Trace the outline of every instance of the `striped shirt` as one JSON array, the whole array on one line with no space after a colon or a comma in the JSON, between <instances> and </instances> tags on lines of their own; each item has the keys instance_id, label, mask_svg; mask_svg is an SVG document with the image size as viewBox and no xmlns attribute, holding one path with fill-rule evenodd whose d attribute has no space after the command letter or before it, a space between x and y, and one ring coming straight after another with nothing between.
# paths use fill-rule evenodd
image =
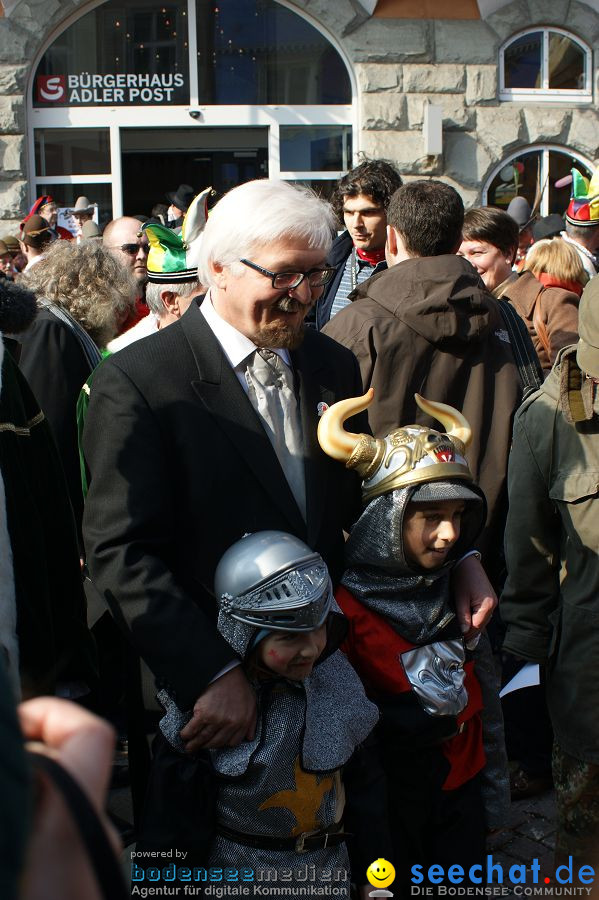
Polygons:
<instances>
[{"instance_id":1,"label":"striped shirt","mask_svg":"<svg viewBox=\"0 0 599 900\"><path fill-rule=\"evenodd\" d=\"M343 272L336 295L331 308L330 317L331 318L350 303L349 296L356 286L362 283L374 274L378 270L381 263L374 265L370 262L359 257L353 248L346 261Z\"/></svg>"}]
</instances>

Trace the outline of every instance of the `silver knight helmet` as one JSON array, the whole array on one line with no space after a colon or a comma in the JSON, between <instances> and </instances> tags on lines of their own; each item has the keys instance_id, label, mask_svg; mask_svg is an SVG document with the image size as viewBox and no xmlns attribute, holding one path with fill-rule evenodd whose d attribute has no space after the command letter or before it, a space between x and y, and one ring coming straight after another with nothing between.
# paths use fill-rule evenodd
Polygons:
<instances>
[{"instance_id":1,"label":"silver knight helmet","mask_svg":"<svg viewBox=\"0 0 599 900\"><path fill-rule=\"evenodd\" d=\"M271 530L253 533L245 536L226 551L218 564L215 575L215 593L220 609L219 626L225 617L255 628L284 631L309 631L320 627L326 619L332 605L332 587L327 567L320 555L312 550L301 540L284 532Z\"/></svg>"},{"instance_id":2,"label":"silver knight helmet","mask_svg":"<svg viewBox=\"0 0 599 900\"><path fill-rule=\"evenodd\" d=\"M394 489L415 486L431 481L447 480L472 482L472 476L464 455L471 438L471 429L463 415L449 405L426 400L418 394L414 395L417 404L421 410L439 421L447 430L446 434L421 425L410 425L394 429L382 439L363 434L353 434L343 428L345 420L364 410L372 403L374 392L372 387L364 396L340 401L331 406L321 417L318 428L318 438L321 448L332 458L345 462L347 468L355 469L363 479L362 494L365 503Z\"/></svg>"}]
</instances>

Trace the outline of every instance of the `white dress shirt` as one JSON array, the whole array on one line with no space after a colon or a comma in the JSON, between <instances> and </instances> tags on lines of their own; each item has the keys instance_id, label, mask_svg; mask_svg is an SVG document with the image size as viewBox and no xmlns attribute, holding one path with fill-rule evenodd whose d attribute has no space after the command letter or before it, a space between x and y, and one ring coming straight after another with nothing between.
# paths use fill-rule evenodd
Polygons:
<instances>
[{"instance_id":1,"label":"white dress shirt","mask_svg":"<svg viewBox=\"0 0 599 900\"><path fill-rule=\"evenodd\" d=\"M247 359L258 347L253 342L220 316L213 307L210 289L206 295L200 307L208 325L221 346L242 387L247 394L248 388L245 376ZM281 348L270 348L277 353L286 364L291 368L291 360L287 349Z\"/></svg>"},{"instance_id":2,"label":"white dress shirt","mask_svg":"<svg viewBox=\"0 0 599 900\"><path fill-rule=\"evenodd\" d=\"M254 353L257 347L253 342L220 316L216 311L212 303L210 290L208 290L200 307L207 323L216 338L235 373L246 394L248 393L248 387L245 375L247 359ZM211 684L232 669L240 665L240 661L232 661L213 677ZM287 365L291 365L289 354L286 349L274 349Z\"/></svg>"}]
</instances>

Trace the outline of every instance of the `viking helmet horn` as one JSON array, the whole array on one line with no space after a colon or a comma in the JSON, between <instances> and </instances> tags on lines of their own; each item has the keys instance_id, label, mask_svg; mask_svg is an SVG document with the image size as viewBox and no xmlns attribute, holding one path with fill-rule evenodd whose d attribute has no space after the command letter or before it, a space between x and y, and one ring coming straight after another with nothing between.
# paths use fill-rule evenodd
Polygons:
<instances>
[{"instance_id":1,"label":"viking helmet horn","mask_svg":"<svg viewBox=\"0 0 599 900\"><path fill-rule=\"evenodd\" d=\"M345 430L343 426L344 422L353 415L363 411L371 404L374 396L374 391L371 387L363 396L345 399L334 404L323 413L318 426L318 440L325 453L338 461L347 462L354 451L365 435L351 433Z\"/></svg>"},{"instance_id":2,"label":"viking helmet horn","mask_svg":"<svg viewBox=\"0 0 599 900\"><path fill-rule=\"evenodd\" d=\"M430 401L415 392L414 396L417 404L421 410L440 422L444 427L448 436L461 442L465 448L470 444L472 436L472 432L469 424L465 417L457 410L449 405L443 403Z\"/></svg>"}]
</instances>

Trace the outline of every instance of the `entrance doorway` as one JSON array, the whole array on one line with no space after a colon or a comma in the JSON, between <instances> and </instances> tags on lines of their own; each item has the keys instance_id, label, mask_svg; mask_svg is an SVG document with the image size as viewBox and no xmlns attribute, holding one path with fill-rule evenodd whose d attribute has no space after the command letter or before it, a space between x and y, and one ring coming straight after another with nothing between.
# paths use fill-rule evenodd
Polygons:
<instances>
[{"instance_id":1,"label":"entrance doorway","mask_svg":"<svg viewBox=\"0 0 599 900\"><path fill-rule=\"evenodd\" d=\"M268 177L268 127L212 128L121 128L123 215L149 214L156 203L167 203L166 193L176 190L180 183L189 184L198 192L211 185L219 196L238 184L257 178Z\"/></svg>"}]
</instances>

